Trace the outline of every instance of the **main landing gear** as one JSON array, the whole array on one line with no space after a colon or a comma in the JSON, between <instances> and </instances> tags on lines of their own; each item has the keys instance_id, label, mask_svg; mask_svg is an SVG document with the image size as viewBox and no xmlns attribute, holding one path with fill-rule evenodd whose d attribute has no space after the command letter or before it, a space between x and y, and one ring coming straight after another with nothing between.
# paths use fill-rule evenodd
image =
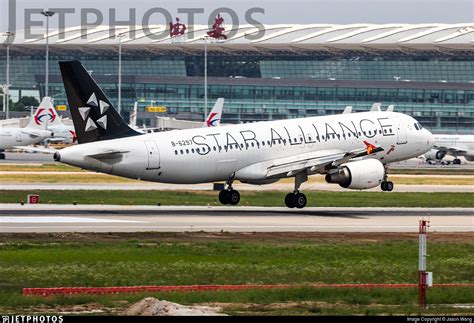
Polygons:
<instances>
[{"instance_id":1,"label":"main landing gear","mask_svg":"<svg viewBox=\"0 0 474 323\"><path fill-rule=\"evenodd\" d=\"M219 200L221 204L226 205L237 205L240 201L240 193L232 188L232 184L233 180L229 179L227 182L228 188L220 191L219 196Z\"/></svg>"},{"instance_id":2,"label":"main landing gear","mask_svg":"<svg viewBox=\"0 0 474 323\"><path fill-rule=\"evenodd\" d=\"M461 165L461 160L460 159L456 157L452 162L454 165Z\"/></svg>"},{"instance_id":3,"label":"main landing gear","mask_svg":"<svg viewBox=\"0 0 474 323\"><path fill-rule=\"evenodd\" d=\"M295 177L295 189L293 193L290 193L285 196L285 205L289 208L303 208L305 207L307 203L307 199L305 195L304 194L299 192L300 187L303 182L307 181L308 177L306 172L302 173L298 173Z\"/></svg>"},{"instance_id":4,"label":"main landing gear","mask_svg":"<svg viewBox=\"0 0 474 323\"><path fill-rule=\"evenodd\" d=\"M381 186L382 191L386 191L390 192L394 189L394 185L393 182L389 181L387 181L388 177L387 167L385 167L385 173L384 178L382 182L380 188Z\"/></svg>"}]
</instances>

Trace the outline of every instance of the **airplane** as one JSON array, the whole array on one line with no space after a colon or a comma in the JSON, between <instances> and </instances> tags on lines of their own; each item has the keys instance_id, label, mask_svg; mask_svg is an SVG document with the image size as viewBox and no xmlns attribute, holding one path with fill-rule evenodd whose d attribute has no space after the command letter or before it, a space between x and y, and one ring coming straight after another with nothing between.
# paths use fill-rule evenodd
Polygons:
<instances>
[{"instance_id":1,"label":"airplane","mask_svg":"<svg viewBox=\"0 0 474 323\"><path fill-rule=\"evenodd\" d=\"M54 132L47 130L47 122L38 124L35 122L34 118L30 118L29 124L25 127L22 128L18 127L0 127L0 159L5 159L5 154L3 153L5 149L13 148L17 146L25 146L35 144L41 142L46 139L54 136Z\"/></svg>"},{"instance_id":2,"label":"airplane","mask_svg":"<svg viewBox=\"0 0 474 323\"><path fill-rule=\"evenodd\" d=\"M51 131L55 134L53 138L48 139L48 141L55 141L60 140L67 144L75 142L77 138L75 132L74 127L70 126L66 126L62 121L60 117L57 113L55 109L51 97L44 97L32 118L37 125L47 125L46 129Z\"/></svg>"},{"instance_id":3,"label":"airplane","mask_svg":"<svg viewBox=\"0 0 474 323\"><path fill-rule=\"evenodd\" d=\"M310 175L323 174L327 182L337 184L345 188L359 190L380 186L383 191L393 191L394 185L388 179L387 164L416 157L430 150L434 142L432 134L411 117L402 113L374 111L222 126L218 127L207 127L146 134L140 134L129 126L120 116L107 97L79 61L59 62L79 145L51 151L56 161L90 170L141 180L168 183L189 184L226 181L226 188L219 193L219 201L225 205L237 205L240 200L240 194L233 186L234 181L260 185L272 183L284 178L295 178L294 190L285 196L285 205L290 208L304 208L307 202L306 196L300 192L300 187Z\"/></svg>"},{"instance_id":4,"label":"airplane","mask_svg":"<svg viewBox=\"0 0 474 323\"><path fill-rule=\"evenodd\" d=\"M224 102L224 98L218 98L215 103L209 114L205 118L203 123L203 127L215 127L220 126L220 122L222 117L222 113ZM137 120L138 102L134 102L134 106L130 112L129 124L132 128L138 132L143 133L154 132L158 128L145 128L145 125L143 129L136 127Z\"/></svg>"},{"instance_id":5,"label":"airplane","mask_svg":"<svg viewBox=\"0 0 474 323\"><path fill-rule=\"evenodd\" d=\"M424 155L427 162L431 164L437 162L435 161L443 162L444 156L449 155L454 156L452 163L457 165L461 164L461 160L457 157L462 156L468 161L474 161L474 135L460 135L438 134L434 134L434 145L432 149Z\"/></svg>"}]
</instances>

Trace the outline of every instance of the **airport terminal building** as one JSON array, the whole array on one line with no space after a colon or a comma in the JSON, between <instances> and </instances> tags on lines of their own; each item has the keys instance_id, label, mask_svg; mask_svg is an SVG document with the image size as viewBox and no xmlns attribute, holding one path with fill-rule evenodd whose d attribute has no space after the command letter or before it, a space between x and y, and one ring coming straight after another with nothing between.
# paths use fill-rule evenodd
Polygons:
<instances>
[{"instance_id":1,"label":"airport terminal building","mask_svg":"<svg viewBox=\"0 0 474 323\"><path fill-rule=\"evenodd\" d=\"M250 37L258 32L256 26L242 26L226 41L203 40L208 26L195 26L193 37L172 38L166 37L160 40L151 40L137 32L134 38L122 37L122 112L125 117L135 101L140 101L138 125L154 126L155 113L144 111L149 105L166 107L166 115L202 120L204 113L204 51L207 47L208 103L209 109L218 97L225 97L224 123L235 123L303 117L339 113L349 104L357 111L369 110L374 102L381 102L383 107L394 104L396 110L413 116L433 132L472 132L474 123L474 26L466 24L387 24L315 25L266 25L264 34L258 38ZM50 93L58 106L67 103L57 62L64 60L80 60L105 90L110 99L116 104L118 95L118 74L119 40L116 36L124 31L117 28L114 32L103 26L82 39L80 29L68 28L64 34L49 33L50 65ZM10 74L13 96L26 95L44 95L45 75L45 39L23 41L17 36L10 48L11 63ZM6 57L6 45L0 46L0 83L5 83ZM161 31L167 27L157 26Z\"/></svg>"}]
</instances>

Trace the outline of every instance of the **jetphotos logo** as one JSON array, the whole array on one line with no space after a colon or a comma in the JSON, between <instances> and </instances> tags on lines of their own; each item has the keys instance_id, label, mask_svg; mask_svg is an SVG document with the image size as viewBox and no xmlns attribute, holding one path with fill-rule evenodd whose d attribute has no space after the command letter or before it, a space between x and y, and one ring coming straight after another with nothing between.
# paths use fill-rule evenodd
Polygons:
<instances>
[{"instance_id":1,"label":"jetphotos logo","mask_svg":"<svg viewBox=\"0 0 474 323\"><path fill-rule=\"evenodd\" d=\"M132 7L102 8L85 7L81 8L73 7L54 7L49 8L35 7L35 1L27 2L30 7L19 7L19 0L1 0L9 6L3 10L1 19L8 22L9 36L4 35L3 43L13 43L16 37L26 42L44 39L47 22L49 26L49 37L53 37L58 40L72 39L83 40L100 38L106 40L126 36L127 41L147 38L151 41L180 38L184 41L205 37L221 41L229 41L233 39L239 39L256 40L262 38L265 34L264 26L261 22L265 14L265 9L260 7L239 8L238 10L228 7L205 8L201 7L168 9L163 7L148 7L151 2L143 1L143 6ZM203 30L202 25L208 25ZM104 30L103 26L110 26Z\"/></svg>"},{"instance_id":2,"label":"jetphotos logo","mask_svg":"<svg viewBox=\"0 0 474 323\"><path fill-rule=\"evenodd\" d=\"M34 120L37 125L40 125L44 123L46 119L47 120L48 120L49 125L50 124L54 122L57 116L54 110L55 109L49 109L47 110L43 108L38 108L37 111L34 116Z\"/></svg>"}]
</instances>

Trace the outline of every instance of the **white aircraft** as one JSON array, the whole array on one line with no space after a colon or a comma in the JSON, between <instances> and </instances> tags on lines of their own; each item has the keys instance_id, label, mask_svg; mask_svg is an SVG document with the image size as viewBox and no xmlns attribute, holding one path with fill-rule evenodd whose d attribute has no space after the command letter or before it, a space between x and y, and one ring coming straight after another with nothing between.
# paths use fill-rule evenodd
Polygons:
<instances>
[{"instance_id":1,"label":"white aircraft","mask_svg":"<svg viewBox=\"0 0 474 323\"><path fill-rule=\"evenodd\" d=\"M388 180L386 164L416 157L430 150L433 144L433 135L411 117L400 113L376 111L234 125L190 129L140 135L123 120L79 61L59 63L79 144L55 152L54 159L63 163L91 170L135 179L168 183L190 184L207 182L226 181L228 187L219 193L220 203L235 205L240 201L240 193L231 186L235 180L258 185L271 183L290 176L295 179L294 191L285 196L285 204L289 207L303 208L306 204L306 196L300 192L300 185L307 180L309 175L324 174L327 182L338 184L345 188L360 190L380 186L383 191L393 190L393 183Z\"/></svg>"},{"instance_id":2,"label":"white aircraft","mask_svg":"<svg viewBox=\"0 0 474 323\"><path fill-rule=\"evenodd\" d=\"M457 157L464 156L466 160L470 161L474 161L474 135L458 135L441 134L437 135L434 135L434 147L429 152L424 155L428 163L434 163L437 161L441 162L447 154L448 155L454 156L453 164L461 164L461 160Z\"/></svg>"},{"instance_id":3,"label":"white aircraft","mask_svg":"<svg viewBox=\"0 0 474 323\"><path fill-rule=\"evenodd\" d=\"M59 140L65 143L74 143L76 140L76 136L75 132L74 127L70 126L66 126L62 121L60 117L57 113L55 109L51 97L44 97L41 103L32 117L35 124L39 126L46 126L46 129L51 131L55 134L52 140Z\"/></svg>"},{"instance_id":4,"label":"white aircraft","mask_svg":"<svg viewBox=\"0 0 474 323\"><path fill-rule=\"evenodd\" d=\"M0 159L5 159L5 154L2 152L6 149L12 148L18 146L25 146L35 144L55 135L51 130L46 130L47 122L43 124L37 124L34 120L34 118L30 118L29 125L28 123L27 127L21 128L0 127Z\"/></svg>"}]
</instances>

